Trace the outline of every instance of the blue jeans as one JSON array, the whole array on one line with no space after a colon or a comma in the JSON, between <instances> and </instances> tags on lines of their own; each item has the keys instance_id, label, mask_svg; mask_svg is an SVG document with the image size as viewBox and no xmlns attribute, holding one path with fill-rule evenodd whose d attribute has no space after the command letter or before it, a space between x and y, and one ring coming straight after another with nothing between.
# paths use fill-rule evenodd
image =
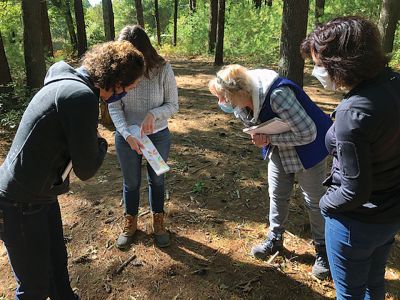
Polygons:
<instances>
[{"instance_id":1,"label":"blue jeans","mask_svg":"<svg viewBox=\"0 0 400 300\"><path fill-rule=\"evenodd\" d=\"M338 300L347 299L362 299L383 300L385 296L384 280L385 268L389 253L394 241L394 237L400 226L400 221L396 224L375 224L365 223L341 216L331 216L329 215L325 217L326 246L331 272L335 286Z\"/></svg>"},{"instance_id":2,"label":"blue jeans","mask_svg":"<svg viewBox=\"0 0 400 300\"><path fill-rule=\"evenodd\" d=\"M140 198L141 174L142 155L138 155L136 151L132 150L122 135L116 132L115 137L115 144L118 157L123 175L123 196L125 207L125 213L133 216L138 214ZM155 173L151 166L147 162L147 176L149 188L149 201L150 207L153 213L160 213L164 212L165 185L164 180L165 177L163 173L159 176ZM171 136L168 128L148 136L160 154L163 159L167 162L171 144Z\"/></svg>"},{"instance_id":3,"label":"blue jeans","mask_svg":"<svg viewBox=\"0 0 400 300\"><path fill-rule=\"evenodd\" d=\"M289 201L293 188L295 177L296 175L301 188L305 203L308 210L309 219L311 227L311 231L314 241L317 246L322 246L325 244L324 229L324 220L319 207L319 201L326 191L325 187L322 184L326 176L326 159L309 169L300 171L296 173L292 173L286 174L281 161L278 148L274 147L273 151L268 164L268 180L270 208L269 214L270 234L273 237L282 234L285 230L285 224L288 218L289 210Z\"/></svg>"},{"instance_id":4,"label":"blue jeans","mask_svg":"<svg viewBox=\"0 0 400 300\"><path fill-rule=\"evenodd\" d=\"M64 240L61 216L60 210L58 202L52 204L14 207L15 206L3 206L0 201L0 211L3 215L4 227L1 235L7 250L11 265L18 284L16 292L15 299L26 300L43 300L49 297L53 300L66 300L79 299L73 292L70 285L67 267L67 253Z\"/></svg>"}]
</instances>

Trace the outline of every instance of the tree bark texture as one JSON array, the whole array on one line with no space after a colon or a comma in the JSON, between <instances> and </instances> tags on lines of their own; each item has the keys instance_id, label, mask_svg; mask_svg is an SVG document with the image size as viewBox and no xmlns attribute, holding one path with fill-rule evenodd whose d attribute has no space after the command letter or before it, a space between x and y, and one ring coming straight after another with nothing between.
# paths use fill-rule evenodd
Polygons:
<instances>
[{"instance_id":1,"label":"tree bark texture","mask_svg":"<svg viewBox=\"0 0 400 300\"><path fill-rule=\"evenodd\" d=\"M41 17L42 31L42 35L44 50L46 55L50 57L53 57L53 47L51 34L49 21L48 12L47 0L41 0Z\"/></svg>"},{"instance_id":2,"label":"tree bark texture","mask_svg":"<svg viewBox=\"0 0 400 300\"><path fill-rule=\"evenodd\" d=\"M217 34L217 38L215 56L214 65L219 66L223 65L223 55L224 37L224 33L225 13L225 0L218 0L218 17Z\"/></svg>"},{"instance_id":3,"label":"tree bark texture","mask_svg":"<svg viewBox=\"0 0 400 300\"><path fill-rule=\"evenodd\" d=\"M309 4L309 0L284 0L281 33L279 74L289 79L301 86L303 85L303 79L304 61L300 54L299 50L301 41L305 38L307 28L307 24Z\"/></svg>"},{"instance_id":4,"label":"tree bark texture","mask_svg":"<svg viewBox=\"0 0 400 300\"><path fill-rule=\"evenodd\" d=\"M254 5L256 9L257 9L261 8L262 2L262 0L253 0Z\"/></svg>"},{"instance_id":5,"label":"tree bark texture","mask_svg":"<svg viewBox=\"0 0 400 300\"><path fill-rule=\"evenodd\" d=\"M319 18L323 16L324 15L325 1L326 0L316 0L315 3L315 25L317 25L321 22L319 22Z\"/></svg>"},{"instance_id":6,"label":"tree bark texture","mask_svg":"<svg viewBox=\"0 0 400 300\"><path fill-rule=\"evenodd\" d=\"M40 4L40 0L22 0L21 2L23 23L24 54L27 82L28 87L33 88L38 88L42 87L46 71L43 49L42 35L41 30L41 13Z\"/></svg>"},{"instance_id":7,"label":"tree bark texture","mask_svg":"<svg viewBox=\"0 0 400 300\"><path fill-rule=\"evenodd\" d=\"M76 34L75 32L75 28L74 24L70 7L70 0L65 0L65 2L64 9L66 22L68 30L70 36L71 44L73 48L74 52L75 50L76 52L78 47Z\"/></svg>"},{"instance_id":8,"label":"tree bark texture","mask_svg":"<svg viewBox=\"0 0 400 300\"><path fill-rule=\"evenodd\" d=\"M142 1L140 0L135 0L135 6L137 19L137 23L144 29L145 27L144 21L143 10Z\"/></svg>"},{"instance_id":9,"label":"tree bark texture","mask_svg":"<svg viewBox=\"0 0 400 300\"><path fill-rule=\"evenodd\" d=\"M195 12L196 10L196 0L189 0L189 7L191 12Z\"/></svg>"},{"instance_id":10,"label":"tree bark texture","mask_svg":"<svg viewBox=\"0 0 400 300\"><path fill-rule=\"evenodd\" d=\"M110 0L102 0L103 17L104 27L105 37L107 41L113 41L115 37L114 17L113 10L112 1Z\"/></svg>"},{"instance_id":11,"label":"tree bark texture","mask_svg":"<svg viewBox=\"0 0 400 300\"><path fill-rule=\"evenodd\" d=\"M2 37L1 32L0 33L0 85L6 85L12 83L12 79L10 70L8 62L6 55Z\"/></svg>"},{"instance_id":12,"label":"tree bark texture","mask_svg":"<svg viewBox=\"0 0 400 300\"><path fill-rule=\"evenodd\" d=\"M155 15L156 27L157 37L158 45L161 45L161 33L160 26L159 9L158 0L156 0L154 1L155 7Z\"/></svg>"},{"instance_id":13,"label":"tree bark texture","mask_svg":"<svg viewBox=\"0 0 400 300\"><path fill-rule=\"evenodd\" d=\"M378 26L382 39L382 44L383 48L386 53L391 53L393 50L393 46L397 24L400 17L400 0L382 0L382 4L381 8L379 21Z\"/></svg>"},{"instance_id":14,"label":"tree bark texture","mask_svg":"<svg viewBox=\"0 0 400 300\"><path fill-rule=\"evenodd\" d=\"M216 38L217 32L218 9L218 0L210 0L209 16L208 33L208 51L209 53L213 53L215 49Z\"/></svg>"},{"instance_id":15,"label":"tree bark texture","mask_svg":"<svg viewBox=\"0 0 400 300\"><path fill-rule=\"evenodd\" d=\"M78 55L80 57L86 52L87 48L87 38L85 26L84 12L82 2L82 0L74 0L74 7L77 32Z\"/></svg>"},{"instance_id":16,"label":"tree bark texture","mask_svg":"<svg viewBox=\"0 0 400 300\"><path fill-rule=\"evenodd\" d=\"M173 36L173 46L176 46L177 44L177 24L178 12L178 8L179 0L174 0L174 19Z\"/></svg>"}]
</instances>

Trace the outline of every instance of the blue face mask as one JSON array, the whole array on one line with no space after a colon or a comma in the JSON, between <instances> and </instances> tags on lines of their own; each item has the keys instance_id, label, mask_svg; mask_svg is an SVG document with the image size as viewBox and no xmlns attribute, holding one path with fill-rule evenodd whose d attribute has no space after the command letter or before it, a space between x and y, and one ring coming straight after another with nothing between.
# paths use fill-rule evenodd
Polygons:
<instances>
[{"instance_id":1,"label":"blue face mask","mask_svg":"<svg viewBox=\"0 0 400 300\"><path fill-rule=\"evenodd\" d=\"M232 113L234 112L234 108L230 103L224 102L222 103L218 102L218 104L222 111L224 111L226 113Z\"/></svg>"},{"instance_id":2,"label":"blue face mask","mask_svg":"<svg viewBox=\"0 0 400 300\"><path fill-rule=\"evenodd\" d=\"M117 95L114 91L114 93L111 97L106 100L107 104L109 104L120 100L128 94L126 93L128 92L124 91L122 92L118 94Z\"/></svg>"}]
</instances>

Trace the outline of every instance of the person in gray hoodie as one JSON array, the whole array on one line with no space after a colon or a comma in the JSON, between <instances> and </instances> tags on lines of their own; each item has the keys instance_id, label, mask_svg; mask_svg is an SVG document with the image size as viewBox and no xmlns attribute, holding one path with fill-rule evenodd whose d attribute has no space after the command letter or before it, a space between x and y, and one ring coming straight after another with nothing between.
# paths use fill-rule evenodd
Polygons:
<instances>
[{"instance_id":1,"label":"person in gray hoodie","mask_svg":"<svg viewBox=\"0 0 400 300\"><path fill-rule=\"evenodd\" d=\"M15 299L79 299L70 286L67 264L67 253L64 241L60 209L57 196L68 191L69 185L68 169L71 164L77 177L83 181L92 177L100 167L107 151L107 142L98 133L99 96L103 101L111 102L119 99L135 86L144 69L144 61L141 53L128 42L109 42L96 46L85 55L82 66L76 70L63 61L54 64L48 71L43 86L32 99L24 113L9 152L0 169L0 237L4 243L18 284Z\"/></svg>"}]
</instances>

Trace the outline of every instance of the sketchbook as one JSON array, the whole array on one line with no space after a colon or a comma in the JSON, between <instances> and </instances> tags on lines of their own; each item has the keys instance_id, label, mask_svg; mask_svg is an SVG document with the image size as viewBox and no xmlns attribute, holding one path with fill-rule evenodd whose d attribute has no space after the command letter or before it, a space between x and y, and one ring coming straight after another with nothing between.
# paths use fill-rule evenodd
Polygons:
<instances>
[{"instance_id":1,"label":"sketchbook","mask_svg":"<svg viewBox=\"0 0 400 300\"><path fill-rule=\"evenodd\" d=\"M291 130L287 123L283 122L280 118L274 118L258 125L246 128L243 129L243 132L249 134L278 134L290 131Z\"/></svg>"},{"instance_id":2,"label":"sketchbook","mask_svg":"<svg viewBox=\"0 0 400 300\"><path fill-rule=\"evenodd\" d=\"M141 150L143 155L158 176L170 170L170 168L163 159L154 145L149 138L145 135L141 138L140 130L139 126L133 125L128 127L129 132L145 146Z\"/></svg>"}]
</instances>

